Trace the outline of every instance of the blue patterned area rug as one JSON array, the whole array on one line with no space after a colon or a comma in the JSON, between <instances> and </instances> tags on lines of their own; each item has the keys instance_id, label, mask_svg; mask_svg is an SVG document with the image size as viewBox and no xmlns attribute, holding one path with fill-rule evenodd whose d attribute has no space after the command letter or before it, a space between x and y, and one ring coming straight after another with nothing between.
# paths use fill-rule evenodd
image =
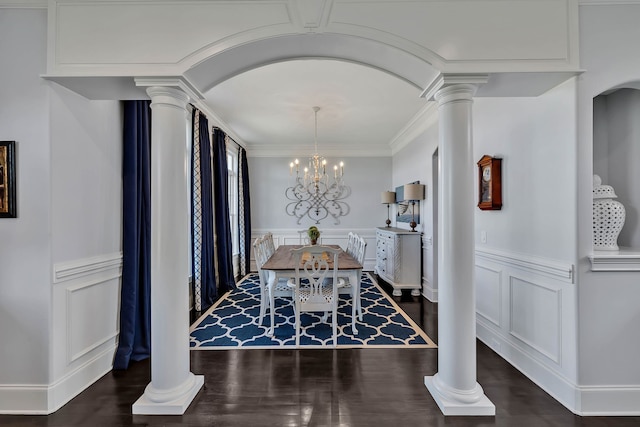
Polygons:
<instances>
[{"instance_id":1,"label":"blue patterned area rug","mask_svg":"<svg viewBox=\"0 0 640 427\"><path fill-rule=\"evenodd\" d=\"M270 323L269 316L265 316L262 326L257 324L260 303L258 275L254 273L247 276L239 282L237 288L227 293L203 315L195 322L190 331L190 347L194 350L206 350L264 348L295 348L295 318L291 298L276 298L275 329L273 337L267 336ZM358 334L354 336L351 326L351 299L349 295L340 296L338 307L338 327L337 348L391 347L436 348L435 344L397 305L387 294L383 292L369 273L364 273L361 282L361 299L363 314L363 320L356 323ZM332 348L331 325L330 321L322 322L322 313L302 313L300 346L307 348Z\"/></svg>"}]
</instances>

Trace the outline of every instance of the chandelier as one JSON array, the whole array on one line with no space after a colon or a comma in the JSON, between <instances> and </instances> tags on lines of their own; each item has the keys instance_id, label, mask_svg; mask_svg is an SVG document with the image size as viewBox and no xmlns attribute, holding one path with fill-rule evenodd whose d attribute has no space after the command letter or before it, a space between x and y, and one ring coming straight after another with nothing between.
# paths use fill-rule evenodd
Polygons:
<instances>
[{"instance_id":1,"label":"chandelier","mask_svg":"<svg viewBox=\"0 0 640 427\"><path fill-rule=\"evenodd\" d=\"M348 215L350 208L343 200L350 195L352 189L344 183L344 162L334 165L332 174L331 169L327 174L327 160L322 156L318 154L317 141L317 114L321 107L313 107L315 118L314 153L309 159L308 166L304 167L301 174L300 167L300 162L297 158L289 164L290 174L293 178L293 184L285 190L285 194L289 202L286 207L287 214L296 217L299 225L305 216L319 224L322 219L332 217L336 225L340 223L339 217Z\"/></svg>"}]
</instances>

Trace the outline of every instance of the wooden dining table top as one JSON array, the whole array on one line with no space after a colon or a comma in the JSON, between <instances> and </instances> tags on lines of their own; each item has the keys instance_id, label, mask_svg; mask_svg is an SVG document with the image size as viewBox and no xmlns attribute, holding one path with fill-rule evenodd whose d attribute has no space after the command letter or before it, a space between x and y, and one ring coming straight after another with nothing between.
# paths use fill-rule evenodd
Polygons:
<instances>
[{"instance_id":1,"label":"wooden dining table top","mask_svg":"<svg viewBox=\"0 0 640 427\"><path fill-rule=\"evenodd\" d=\"M265 270L295 270L295 263L291 249L303 247L303 245L280 245L269 259L265 263L261 268ZM338 259L338 270L358 270L364 267L352 256L347 253L343 250L341 250ZM339 245L322 245L337 249L341 249ZM332 258L329 263L332 264Z\"/></svg>"}]
</instances>

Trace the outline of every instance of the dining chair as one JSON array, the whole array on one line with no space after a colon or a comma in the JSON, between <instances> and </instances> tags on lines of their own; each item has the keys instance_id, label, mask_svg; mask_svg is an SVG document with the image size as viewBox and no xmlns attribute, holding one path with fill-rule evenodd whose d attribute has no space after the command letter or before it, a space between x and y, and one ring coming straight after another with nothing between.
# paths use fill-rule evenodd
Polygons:
<instances>
[{"instance_id":1,"label":"dining chair","mask_svg":"<svg viewBox=\"0 0 640 427\"><path fill-rule=\"evenodd\" d=\"M357 234L353 232L349 232L348 234L348 238L347 245L345 249L345 252L353 256L354 254L354 248L356 244L357 238Z\"/></svg>"},{"instance_id":2,"label":"dining chair","mask_svg":"<svg viewBox=\"0 0 640 427\"><path fill-rule=\"evenodd\" d=\"M267 249L267 253L269 257L276 251L272 232L269 232L264 235L264 245L265 243Z\"/></svg>"},{"instance_id":3,"label":"dining chair","mask_svg":"<svg viewBox=\"0 0 640 427\"><path fill-rule=\"evenodd\" d=\"M298 230L299 238L299 244L302 245L309 245L310 243L310 241L307 233L307 229L303 229L305 230Z\"/></svg>"},{"instance_id":4,"label":"dining chair","mask_svg":"<svg viewBox=\"0 0 640 427\"><path fill-rule=\"evenodd\" d=\"M349 294L352 298L352 304L356 304L356 308L358 315L358 319L362 322L362 311L360 294L354 295L354 290L349 281L348 277L338 277L338 290L340 295ZM365 256L367 244L366 240L357 234L354 233L354 241L350 255L354 257L360 265L364 265ZM359 276L357 280L362 280Z\"/></svg>"},{"instance_id":5,"label":"dining chair","mask_svg":"<svg viewBox=\"0 0 640 427\"><path fill-rule=\"evenodd\" d=\"M255 239L253 246L255 259L259 277L260 287L260 308L258 321L258 325L262 325L263 319L267 313L267 309L271 309L269 295L272 291L275 297L292 297L293 293L291 287L287 285L287 280L281 278L274 285L274 290L269 290L267 272L262 269L262 267L275 251L273 244L272 236L268 233Z\"/></svg>"},{"instance_id":6,"label":"dining chair","mask_svg":"<svg viewBox=\"0 0 640 427\"><path fill-rule=\"evenodd\" d=\"M337 346L337 329L338 271L338 256L341 250L321 245L313 245L291 250L296 265L295 272L294 294L295 308L296 347L299 347L301 323L300 316L302 312L324 312L332 314L332 327L333 347ZM331 286L324 286L325 281L331 277Z\"/></svg>"}]
</instances>

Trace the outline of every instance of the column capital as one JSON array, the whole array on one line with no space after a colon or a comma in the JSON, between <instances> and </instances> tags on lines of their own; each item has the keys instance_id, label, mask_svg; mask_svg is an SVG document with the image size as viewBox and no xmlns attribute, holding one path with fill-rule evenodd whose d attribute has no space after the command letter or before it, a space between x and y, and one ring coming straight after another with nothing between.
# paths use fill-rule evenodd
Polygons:
<instances>
[{"instance_id":1,"label":"column capital","mask_svg":"<svg viewBox=\"0 0 640 427\"><path fill-rule=\"evenodd\" d=\"M204 98L201 92L190 83L189 81L182 77L178 76L174 77L147 77L143 78L139 77L134 79L137 87L147 87L147 93L151 96L153 95L148 91L153 88L155 93L160 89L172 89L175 91L181 92L188 97L187 102L190 100L196 101ZM178 99L182 97L181 95L177 95ZM175 93L170 91L169 91L169 93Z\"/></svg>"},{"instance_id":2,"label":"column capital","mask_svg":"<svg viewBox=\"0 0 640 427\"><path fill-rule=\"evenodd\" d=\"M464 94L469 93L469 99L473 96L479 85L487 83L489 76L488 74L459 74L441 73L430 83L420 96L428 100L435 100L439 102L447 101L442 96L446 93L452 95L458 92L462 99L468 97Z\"/></svg>"},{"instance_id":3,"label":"column capital","mask_svg":"<svg viewBox=\"0 0 640 427\"><path fill-rule=\"evenodd\" d=\"M151 106L160 104L164 104L183 109L185 110L191 98L183 91L174 87L160 86L152 86L145 89L152 101Z\"/></svg>"}]
</instances>

